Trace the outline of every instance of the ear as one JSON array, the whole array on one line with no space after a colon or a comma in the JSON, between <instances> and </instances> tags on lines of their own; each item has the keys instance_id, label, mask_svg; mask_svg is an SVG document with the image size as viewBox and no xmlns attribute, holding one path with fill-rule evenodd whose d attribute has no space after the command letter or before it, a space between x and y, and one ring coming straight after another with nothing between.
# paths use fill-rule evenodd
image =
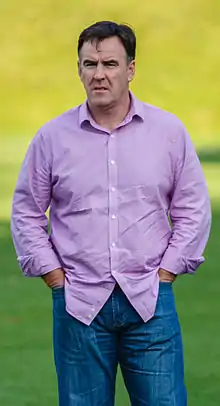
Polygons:
<instances>
[{"instance_id":1,"label":"ear","mask_svg":"<svg viewBox=\"0 0 220 406\"><path fill-rule=\"evenodd\" d=\"M80 61L78 58L77 64L78 70L78 74L81 79L81 72L82 74L81 70L81 66Z\"/></svg>"},{"instance_id":2,"label":"ear","mask_svg":"<svg viewBox=\"0 0 220 406\"><path fill-rule=\"evenodd\" d=\"M130 83L133 79L135 74L135 60L134 60L130 62L129 61L128 68L128 80Z\"/></svg>"}]
</instances>

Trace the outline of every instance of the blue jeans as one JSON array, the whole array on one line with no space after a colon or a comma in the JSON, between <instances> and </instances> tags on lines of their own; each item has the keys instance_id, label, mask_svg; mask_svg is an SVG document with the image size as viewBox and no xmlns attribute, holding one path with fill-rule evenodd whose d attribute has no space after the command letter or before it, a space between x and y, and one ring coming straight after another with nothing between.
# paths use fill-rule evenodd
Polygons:
<instances>
[{"instance_id":1,"label":"blue jeans","mask_svg":"<svg viewBox=\"0 0 220 406\"><path fill-rule=\"evenodd\" d=\"M119 363L122 373L132 406L187 406L187 396L184 381L183 351L182 346L181 333L175 306L172 283L160 283L156 310L153 318L145 324L131 305L121 289L117 286L108 300L90 326L86 325L69 315L65 309L64 288L53 289L54 345L55 362L58 380L59 406L114 406L116 372Z\"/></svg>"}]
</instances>

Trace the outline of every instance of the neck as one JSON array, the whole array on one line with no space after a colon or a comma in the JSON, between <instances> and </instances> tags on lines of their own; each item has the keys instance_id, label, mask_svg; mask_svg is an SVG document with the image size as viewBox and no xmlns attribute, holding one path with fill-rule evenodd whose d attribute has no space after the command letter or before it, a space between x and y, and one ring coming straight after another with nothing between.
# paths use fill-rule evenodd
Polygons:
<instances>
[{"instance_id":1,"label":"neck","mask_svg":"<svg viewBox=\"0 0 220 406\"><path fill-rule=\"evenodd\" d=\"M88 102L90 112L95 122L102 127L107 129L111 131L113 130L124 120L130 109L130 97L128 91L124 98L120 102L120 104L111 105L107 106L91 106Z\"/></svg>"}]
</instances>

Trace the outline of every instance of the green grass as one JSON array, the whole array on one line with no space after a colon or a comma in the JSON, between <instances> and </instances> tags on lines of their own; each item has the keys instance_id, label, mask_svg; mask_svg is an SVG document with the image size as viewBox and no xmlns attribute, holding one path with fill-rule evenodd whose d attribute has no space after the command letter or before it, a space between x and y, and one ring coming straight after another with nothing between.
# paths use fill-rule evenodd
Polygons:
<instances>
[{"instance_id":1,"label":"green grass","mask_svg":"<svg viewBox=\"0 0 220 406\"><path fill-rule=\"evenodd\" d=\"M52 406L56 404L56 380L52 355L51 310L51 300L50 293L41 281L23 278L18 269L11 241L8 221L1 221L0 226L0 247L1 269L0 277L1 287L1 295L0 318L1 322L0 351L1 366L0 371L0 404L4 406ZM220 212L214 209L213 214L213 224L211 236L206 252L207 262L201 267L196 276L185 276L176 281L175 288L178 309L182 327L185 351L186 373L186 379L189 395L189 406L217 406L219 402L220 390L219 386L220 372L220 356L219 337L220 333L219 314L220 310L219 297L220 276L218 262L219 244ZM129 403L120 374L117 389L117 406L128 406Z\"/></svg>"},{"instance_id":2,"label":"green grass","mask_svg":"<svg viewBox=\"0 0 220 406\"><path fill-rule=\"evenodd\" d=\"M79 33L86 26L100 19L114 19L119 22L127 22L135 28L138 42L137 53L137 74L132 88L141 99L169 110L178 115L185 123L197 145L220 145L219 89L220 85L220 27L219 23L220 13L220 0L188 0L184 1L168 0L145 1L125 0L108 2L96 0L92 3L88 0L59 2L59 0L19 0L0 1L0 43L1 47L0 70L1 105L0 122L1 134L32 136L39 127L46 121L83 100L84 93L77 76L76 57L76 46Z\"/></svg>"},{"instance_id":3,"label":"green grass","mask_svg":"<svg viewBox=\"0 0 220 406\"><path fill-rule=\"evenodd\" d=\"M51 302L50 293L44 285L41 280L32 280L24 278L18 268L10 235L9 222L12 194L15 184L20 164L28 144L28 138L21 138L15 143L13 138L7 138L2 145L0 156L1 167L0 186L2 192L0 218L0 247L1 269L0 275L1 293L0 317L1 323L0 346L0 404L4 406L52 406L56 404L56 378L53 364L51 328ZM212 200L213 212L213 223L211 237L206 252L206 262L194 277L187 276L179 278L175 284L176 297L183 333L186 367L186 380L189 393L189 406L215 406L219 403L220 391L219 387L220 371L220 350L218 337L220 333L219 314L220 308L219 299L220 274L218 265L220 214L219 208L220 194L219 183L220 171L219 154L214 150L200 153ZM129 406L129 401L119 372L117 384L116 406Z\"/></svg>"}]
</instances>

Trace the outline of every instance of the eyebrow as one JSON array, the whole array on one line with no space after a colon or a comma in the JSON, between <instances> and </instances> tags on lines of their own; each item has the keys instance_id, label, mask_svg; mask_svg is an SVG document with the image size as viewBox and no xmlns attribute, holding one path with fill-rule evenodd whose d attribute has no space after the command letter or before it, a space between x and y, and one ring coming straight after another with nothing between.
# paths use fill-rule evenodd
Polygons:
<instances>
[{"instance_id":1,"label":"eyebrow","mask_svg":"<svg viewBox=\"0 0 220 406\"><path fill-rule=\"evenodd\" d=\"M111 58L113 59L107 59L100 62L105 65L112 64L119 65L119 62L115 59ZM97 60L89 59L85 59L83 62L84 65L90 63L88 64L97 65L98 61Z\"/></svg>"},{"instance_id":2,"label":"eyebrow","mask_svg":"<svg viewBox=\"0 0 220 406\"><path fill-rule=\"evenodd\" d=\"M95 60L89 59L85 59L83 62L83 64L89 63L93 64L97 64L97 61Z\"/></svg>"}]
</instances>

